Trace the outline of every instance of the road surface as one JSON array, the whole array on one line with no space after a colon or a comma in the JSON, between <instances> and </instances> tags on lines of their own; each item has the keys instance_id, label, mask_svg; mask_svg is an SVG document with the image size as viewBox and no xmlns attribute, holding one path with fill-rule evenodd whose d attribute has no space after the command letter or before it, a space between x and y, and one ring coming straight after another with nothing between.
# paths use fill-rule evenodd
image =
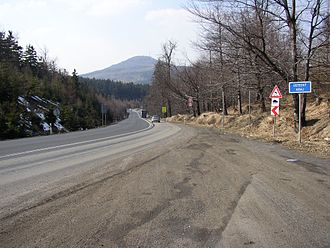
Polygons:
<instances>
[{"instance_id":1,"label":"road surface","mask_svg":"<svg viewBox=\"0 0 330 248\"><path fill-rule=\"evenodd\" d=\"M223 134L218 130L163 123L157 123L155 127L142 132L99 140L93 136L91 143L87 139L80 144L61 147L62 143L57 143L58 148L43 150L27 153L17 150L19 154L0 158L0 247L275 247L330 247L330 166L329 160L312 157L286 150L277 145L247 140L233 135Z\"/></svg>"},{"instance_id":2,"label":"road surface","mask_svg":"<svg viewBox=\"0 0 330 248\"><path fill-rule=\"evenodd\" d=\"M103 128L93 129L87 131L73 132L59 135L47 136L28 138L16 140L9 140L0 142L0 158L13 155L35 150L63 146L67 145L71 145L80 144L84 142L93 142L98 141L103 139L107 139L114 136L125 135L143 130L150 128L150 124L140 118L136 111L131 113L128 119L121 121L119 125L114 125Z\"/></svg>"}]
</instances>

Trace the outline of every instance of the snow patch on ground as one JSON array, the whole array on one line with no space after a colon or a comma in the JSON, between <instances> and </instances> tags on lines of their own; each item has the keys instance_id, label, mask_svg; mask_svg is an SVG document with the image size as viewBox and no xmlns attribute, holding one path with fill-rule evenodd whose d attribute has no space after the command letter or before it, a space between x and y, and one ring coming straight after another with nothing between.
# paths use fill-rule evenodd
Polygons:
<instances>
[{"instance_id":1,"label":"snow patch on ground","mask_svg":"<svg viewBox=\"0 0 330 248\"><path fill-rule=\"evenodd\" d=\"M38 96L31 96L29 97L19 96L17 100L18 103L25 108L25 114L24 111L21 115L21 119L22 123L25 127L27 132L32 134L36 132L31 129L33 125L31 121L30 122L31 117L26 113L32 114L31 113L33 114L40 119L40 132L42 132L46 133L50 132L50 127L49 123L46 122L46 113L49 112L49 109L53 109L54 107L59 108L59 104L47 99L44 99ZM59 132L64 131L62 130L67 131L61 124L61 120L58 116L56 119L56 123L54 123L54 127L52 129Z\"/></svg>"}]
</instances>

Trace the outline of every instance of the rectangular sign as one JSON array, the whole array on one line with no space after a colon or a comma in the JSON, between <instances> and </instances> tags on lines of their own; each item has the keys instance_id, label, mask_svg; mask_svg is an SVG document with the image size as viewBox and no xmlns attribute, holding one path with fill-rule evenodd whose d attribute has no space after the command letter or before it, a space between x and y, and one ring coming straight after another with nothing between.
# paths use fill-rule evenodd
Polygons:
<instances>
[{"instance_id":1,"label":"rectangular sign","mask_svg":"<svg viewBox=\"0 0 330 248\"><path fill-rule=\"evenodd\" d=\"M277 116L279 115L279 106L275 106L271 108L271 115L276 117Z\"/></svg>"},{"instance_id":2,"label":"rectangular sign","mask_svg":"<svg viewBox=\"0 0 330 248\"><path fill-rule=\"evenodd\" d=\"M188 106L191 107L193 106L193 101L192 97L189 97L188 100Z\"/></svg>"},{"instance_id":3,"label":"rectangular sign","mask_svg":"<svg viewBox=\"0 0 330 248\"><path fill-rule=\"evenodd\" d=\"M312 82L310 81L303 81L301 82L289 82L289 93L311 93L312 89Z\"/></svg>"},{"instance_id":4,"label":"rectangular sign","mask_svg":"<svg viewBox=\"0 0 330 248\"><path fill-rule=\"evenodd\" d=\"M278 98L272 98L271 101L271 107L278 106L280 105L280 99Z\"/></svg>"},{"instance_id":5,"label":"rectangular sign","mask_svg":"<svg viewBox=\"0 0 330 248\"><path fill-rule=\"evenodd\" d=\"M166 113L167 111L166 106L163 106L162 109L162 113Z\"/></svg>"}]
</instances>

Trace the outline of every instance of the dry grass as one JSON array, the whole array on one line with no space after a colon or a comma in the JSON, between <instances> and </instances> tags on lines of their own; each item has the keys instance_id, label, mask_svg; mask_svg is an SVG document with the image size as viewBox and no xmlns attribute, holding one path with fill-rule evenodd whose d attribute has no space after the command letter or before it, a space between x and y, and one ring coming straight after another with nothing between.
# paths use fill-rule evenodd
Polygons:
<instances>
[{"instance_id":1,"label":"dry grass","mask_svg":"<svg viewBox=\"0 0 330 248\"><path fill-rule=\"evenodd\" d=\"M247 112L247 106L244 106L243 111L245 114L241 115L233 108L229 108L229 115L225 116L224 123L224 131L229 132L236 133L248 138L261 139L273 142L281 143L288 148L315 154L322 157L330 158L330 118L329 114L330 104L330 98L328 97L318 105L314 102L308 103L306 111L307 126L302 129L302 144L297 142L298 137L294 130L294 121L293 114L292 103L289 99L285 105L280 107L280 116L278 116L276 121L275 138L273 135L273 117L268 113L261 113L260 108L256 105L252 106L251 119ZM187 124L217 128L222 128L222 114L211 112L202 113L199 117L194 117L190 115L177 115L166 119L170 122L183 122Z\"/></svg>"}]
</instances>

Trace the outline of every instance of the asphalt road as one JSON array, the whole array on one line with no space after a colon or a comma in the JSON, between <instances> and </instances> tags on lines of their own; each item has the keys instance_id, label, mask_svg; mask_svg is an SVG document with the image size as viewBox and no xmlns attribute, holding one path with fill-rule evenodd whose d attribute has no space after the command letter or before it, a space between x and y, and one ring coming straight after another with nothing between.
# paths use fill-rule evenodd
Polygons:
<instances>
[{"instance_id":1,"label":"asphalt road","mask_svg":"<svg viewBox=\"0 0 330 248\"><path fill-rule=\"evenodd\" d=\"M0 247L202 247L300 247L330 247L330 164L328 160L286 150L278 145L248 140L234 135L224 134L218 130L163 123L157 123L153 128L133 134L54 149L6 157L0 159Z\"/></svg>"},{"instance_id":2,"label":"asphalt road","mask_svg":"<svg viewBox=\"0 0 330 248\"><path fill-rule=\"evenodd\" d=\"M96 142L100 140L105 139L111 138L114 136L124 135L143 130L150 128L150 124L147 122L141 119L137 113L132 111L128 119L126 119L117 124L102 128L87 130L89 131L80 131L57 135L37 137L21 139L2 141L0 143L0 158L13 156L14 155L29 152L36 150L43 149L55 148L61 146L61 147L78 145L84 142Z\"/></svg>"},{"instance_id":3,"label":"asphalt road","mask_svg":"<svg viewBox=\"0 0 330 248\"><path fill-rule=\"evenodd\" d=\"M143 151L150 148L153 143L172 135L179 131L178 127L169 126L164 129L159 129L152 124L139 117L136 112L131 112L129 118L115 125L104 128L66 134L7 141L0 142L1 151L0 162L0 218L16 211L20 211L31 205L31 198L34 201L43 199L51 192L56 191L64 185L57 186L58 182L66 178L74 177L117 158Z\"/></svg>"}]
</instances>

